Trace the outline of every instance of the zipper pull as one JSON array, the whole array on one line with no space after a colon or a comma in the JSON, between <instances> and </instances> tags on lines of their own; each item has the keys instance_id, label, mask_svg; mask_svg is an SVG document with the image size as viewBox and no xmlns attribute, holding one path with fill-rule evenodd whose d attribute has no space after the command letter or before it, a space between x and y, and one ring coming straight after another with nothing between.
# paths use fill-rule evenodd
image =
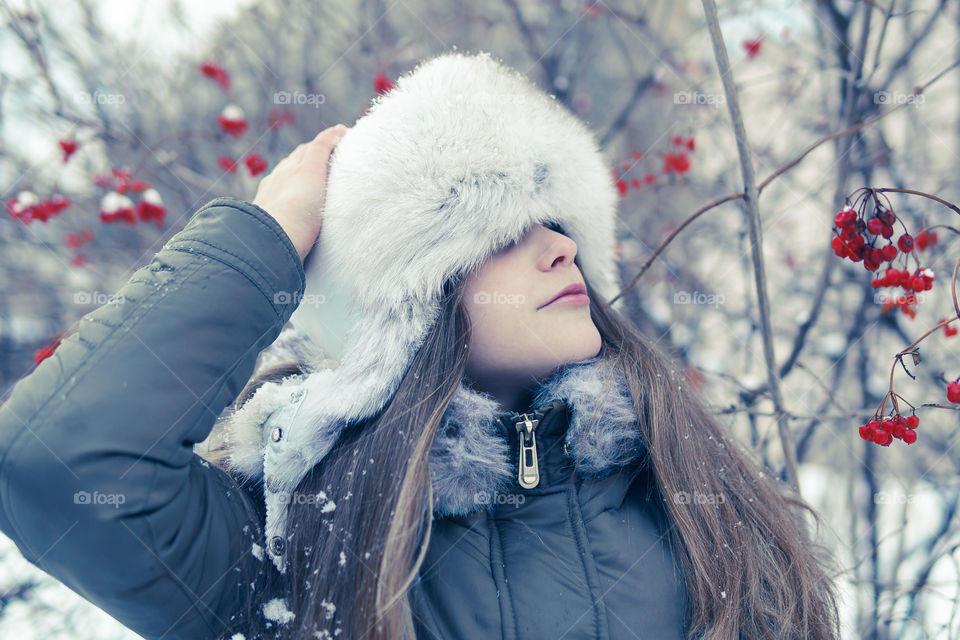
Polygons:
<instances>
[{"instance_id":1,"label":"zipper pull","mask_svg":"<svg viewBox=\"0 0 960 640\"><path fill-rule=\"evenodd\" d=\"M534 431L539 423L539 419L533 419L526 413L520 414L521 420L515 424L519 436L518 479L520 486L528 489L536 487L539 483L539 470L536 443Z\"/></svg>"}]
</instances>

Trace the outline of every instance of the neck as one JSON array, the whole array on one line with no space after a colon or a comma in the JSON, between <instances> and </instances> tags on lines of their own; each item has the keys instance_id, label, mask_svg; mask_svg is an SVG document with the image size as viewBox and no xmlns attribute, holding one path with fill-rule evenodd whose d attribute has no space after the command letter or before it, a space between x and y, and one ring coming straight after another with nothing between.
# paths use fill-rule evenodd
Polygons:
<instances>
[{"instance_id":1,"label":"neck","mask_svg":"<svg viewBox=\"0 0 960 640\"><path fill-rule=\"evenodd\" d=\"M536 385L526 387L508 384L493 384L476 381L465 376L463 385L476 393L490 397L496 402L497 410L502 412L509 411L523 412L529 408L534 399L537 387Z\"/></svg>"}]
</instances>

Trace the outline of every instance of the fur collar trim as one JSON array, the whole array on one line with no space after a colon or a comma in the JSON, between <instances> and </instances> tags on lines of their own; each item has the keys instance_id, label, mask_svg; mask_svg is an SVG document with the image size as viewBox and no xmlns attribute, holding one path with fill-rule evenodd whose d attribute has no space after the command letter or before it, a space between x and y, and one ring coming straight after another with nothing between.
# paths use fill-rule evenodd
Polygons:
<instances>
[{"instance_id":1,"label":"fur collar trim","mask_svg":"<svg viewBox=\"0 0 960 640\"><path fill-rule=\"evenodd\" d=\"M431 449L430 470L433 488L435 517L462 515L484 508L491 513L495 505L489 497L507 491L515 480L516 470L510 461L509 448L513 446L513 440L507 441L497 425L499 419L510 415L490 395L475 390L461 381L445 413ZM598 355L588 360L562 365L537 387L530 410L561 400L570 411L570 419L564 439L570 459L580 458L579 474L583 477L604 477L616 467L627 465L639 459L644 449L628 387L619 372L605 359Z\"/></svg>"}]
</instances>

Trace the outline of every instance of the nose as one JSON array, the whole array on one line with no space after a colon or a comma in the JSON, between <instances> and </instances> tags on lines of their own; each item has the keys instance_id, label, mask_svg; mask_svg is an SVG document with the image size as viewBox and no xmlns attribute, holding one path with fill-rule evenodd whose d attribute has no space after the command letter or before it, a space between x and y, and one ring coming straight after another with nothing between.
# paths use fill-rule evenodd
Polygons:
<instances>
[{"instance_id":1,"label":"nose","mask_svg":"<svg viewBox=\"0 0 960 640\"><path fill-rule=\"evenodd\" d=\"M566 235L546 229L545 233L549 234L545 247L540 259L539 267L543 270L551 270L558 265L569 265L573 263L578 250L576 242Z\"/></svg>"}]
</instances>

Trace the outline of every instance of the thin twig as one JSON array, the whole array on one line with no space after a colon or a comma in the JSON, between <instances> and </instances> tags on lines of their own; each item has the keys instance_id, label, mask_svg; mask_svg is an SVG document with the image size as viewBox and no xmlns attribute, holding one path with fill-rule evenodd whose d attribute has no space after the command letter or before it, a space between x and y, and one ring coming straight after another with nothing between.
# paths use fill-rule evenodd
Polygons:
<instances>
[{"instance_id":1,"label":"thin twig","mask_svg":"<svg viewBox=\"0 0 960 640\"><path fill-rule=\"evenodd\" d=\"M749 228L761 331L768 380L786 465L788 483L799 493L796 453L786 414L784 410L774 352L766 278L763 260L760 216L757 199L759 195L737 91L733 80L732 71L720 27L714 0L702 0L707 23L735 134L744 184L744 206Z\"/></svg>"}]
</instances>

